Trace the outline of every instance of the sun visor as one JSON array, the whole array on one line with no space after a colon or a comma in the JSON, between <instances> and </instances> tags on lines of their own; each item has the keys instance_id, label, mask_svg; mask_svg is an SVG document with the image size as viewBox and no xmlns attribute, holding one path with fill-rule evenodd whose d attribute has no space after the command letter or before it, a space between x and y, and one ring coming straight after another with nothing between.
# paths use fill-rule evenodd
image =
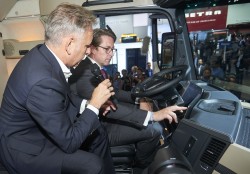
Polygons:
<instances>
[{"instance_id":1,"label":"sun visor","mask_svg":"<svg viewBox=\"0 0 250 174\"><path fill-rule=\"evenodd\" d=\"M16 4L17 0L0 0L0 5L1 3L0 8L0 21L4 21L3 20L9 12L14 5Z\"/></svg>"},{"instance_id":2,"label":"sun visor","mask_svg":"<svg viewBox=\"0 0 250 174\"><path fill-rule=\"evenodd\" d=\"M185 4L185 0L153 0L153 3L157 5L158 6L165 8L171 8L176 7L174 8L182 6Z\"/></svg>"},{"instance_id":3,"label":"sun visor","mask_svg":"<svg viewBox=\"0 0 250 174\"><path fill-rule=\"evenodd\" d=\"M130 7L149 6L154 5L152 0L70 0L70 4L71 3L83 6L90 10L101 10L106 9L121 8ZM53 10L61 3L65 2L65 0L40 0L39 3L41 16L45 16L47 15Z\"/></svg>"},{"instance_id":4,"label":"sun visor","mask_svg":"<svg viewBox=\"0 0 250 174\"><path fill-rule=\"evenodd\" d=\"M40 8L40 12L41 16L47 15L51 13L59 4L67 2L64 0L40 0L39 3ZM70 0L69 2L73 4L79 5L81 6L83 2L83 0Z\"/></svg>"}]
</instances>

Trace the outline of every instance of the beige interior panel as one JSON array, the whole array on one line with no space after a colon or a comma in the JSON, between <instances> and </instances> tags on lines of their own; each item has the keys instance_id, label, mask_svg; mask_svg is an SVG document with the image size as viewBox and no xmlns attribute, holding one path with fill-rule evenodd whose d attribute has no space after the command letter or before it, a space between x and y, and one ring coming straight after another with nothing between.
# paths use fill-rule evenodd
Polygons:
<instances>
[{"instance_id":1,"label":"beige interior panel","mask_svg":"<svg viewBox=\"0 0 250 174\"><path fill-rule=\"evenodd\" d=\"M38 16L40 15L39 0L18 0L14 7L11 9L6 17L6 18L11 19L9 18L28 17Z\"/></svg>"},{"instance_id":2,"label":"beige interior panel","mask_svg":"<svg viewBox=\"0 0 250 174\"><path fill-rule=\"evenodd\" d=\"M2 21L6 16L10 10L15 4L17 1L18 0L0 0L0 21Z\"/></svg>"},{"instance_id":3,"label":"beige interior panel","mask_svg":"<svg viewBox=\"0 0 250 174\"><path fill-rule=\"evenodd\" d=\"M43 17L43 15L47 15L53 10L61 3L65 2L67 1L61 0L40 0L39 3L40 9L40 13ZM70 3L79 5L83 5L82 4L84 0L71 0Z\"/></svg>"},{"instance_id":4,"label":"beige interior panel","mask_svg":"<svg viewBox=\"0 0 250 174\"><path fill-rule=\"evenodd\" d=\"M20 50L28 50L28 51L32 49L32 48L38 44L40 44L44 42L43 40L36 41L32 41L20 42L18 40L10 39L7 39L3 40L5 55L6 58L16 58L14 59L22 57L24 55L20 55Z\"/></svg>"},{"instance_id":5,"label":"beige interior panel","mask_svg":"<svg viewBox=\"0 0 250 174\"><path fill-rule=\"evenodd\" d=\"M2 51L0 53L0 103L1 105L3 93L5 88L8 77L7 67L6 62L6 60L2 53ZM3 49L3 41L1 36L0 38L0 50L4 50Z\"/></svg>"},{"instance_id":6,"label":"beige interior panel","mask_svg":"<svg viewBox=\"0 0 250 174\"><path fill-rule=\"evenodd\" d=\"M119 3L114 4L100 5L93 6L87 7L88 9L92 10L105 9L116 8L132 6L140 6L153 5L153 1L151 0L133 0L133 2ZM56 6L63 2L66 2L63 0L40 0L39 5L40 3L40 12L42 16L44 15L48 15ZM71 0L70 3L81 5L87 0ZM89 0L90 3L93 0Z\"/></svg>"},{"instance_id":7,"label":"beige interior panel","mask_svg":"<svg viewBox=\"0 0 250 174\"><path fill-rule=\"evenodd\" d=\"M219 163L225 166L231 170L238 174L249 174L250 170L250 149L247 148L237 144L231 144L224 154L222 158L220 159Z\"/></svg>"}]
</instances>

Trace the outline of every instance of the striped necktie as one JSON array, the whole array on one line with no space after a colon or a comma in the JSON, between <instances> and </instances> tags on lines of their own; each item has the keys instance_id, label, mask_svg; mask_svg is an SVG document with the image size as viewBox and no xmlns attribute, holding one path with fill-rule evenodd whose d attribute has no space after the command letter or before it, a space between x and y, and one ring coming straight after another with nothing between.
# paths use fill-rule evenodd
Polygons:
<instances>
[{"instance_id":1,"label":"striped necktie","mask_svg":"<svg viewBox=\"0 0 250 174\"><path fill-rule=\"evenodd\" d=\"M104 79L107 79L108 77L106 71L103 69L101 69L101 72Z\"/></svg>"}]
</instances>

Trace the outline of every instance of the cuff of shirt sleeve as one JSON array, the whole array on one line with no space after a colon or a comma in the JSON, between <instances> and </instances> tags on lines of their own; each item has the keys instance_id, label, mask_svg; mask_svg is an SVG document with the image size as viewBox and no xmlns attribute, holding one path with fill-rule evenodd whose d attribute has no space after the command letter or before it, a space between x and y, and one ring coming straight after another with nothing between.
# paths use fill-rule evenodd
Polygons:
<instances>
[{"instance_id":1,"label":"cuff of shirt sleeve","mask_svg":"<svg viewBox=\"0 0 250 174\"><path fill-rule=\"evenodd\" d=\"M82 102L80 108L80 112L78 113L83 114L81 113L85 110L86 106L88 100L84 100L86 99L82 100Z\"/></svg>"},{"instance_id":2,"label":"cuff of shirt sleeve","mask_svg":"<svg viewBox=\"0 0 250 174\"><path fill-rule=\"evenodd\" d=\"M145 126L147 126L149 121L153 121L153 112L148 111L147 116L143 124Z\"/></svg>"},{"instance_id":3,"label":"cuff of shirt sleeve","mask_svg":"<svg viewBox=\"0 0 250 174\"><path fill-rule=\"evenodd\" d=\"M80 114L82 114L82 113L85 109L86 108L90 109L91 110L95 113L96 113L97 117L99 114L99 110L93 106L89 104L88 105L88 100L86 100L84 99L81 104L80 109Z\"/></svg>"},{"instance_id":4,"label":"cuff of shirt sleeve","mask_svg":"<svg viewBox=\"0 0 250 174\"><path fill-rule=\"evenodd\" d=\"M88 104L86 108L90 109L91 110L96 113L97 117L99 114L99 110L93 106L89 104Z\"/></svg>"}]
</instances>

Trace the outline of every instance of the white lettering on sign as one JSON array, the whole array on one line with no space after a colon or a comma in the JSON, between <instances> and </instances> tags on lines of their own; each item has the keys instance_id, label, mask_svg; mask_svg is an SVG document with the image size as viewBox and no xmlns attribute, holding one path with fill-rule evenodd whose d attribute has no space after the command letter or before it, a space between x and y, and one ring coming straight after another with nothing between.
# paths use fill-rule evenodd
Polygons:
<instances>
[{"instance_id":1,"label":"white lettering on sign","mask_svg":"<svg viewBox=\"0 0 250 174\"><path fill-rule=\"evenodd\" d=\"M217 10L213 11L205 11L197 12L185 13L185 17L188 18L201 17L206 16L221 15L222 13L222 11L220 10Z\"/></svg>"}]
</instances>

